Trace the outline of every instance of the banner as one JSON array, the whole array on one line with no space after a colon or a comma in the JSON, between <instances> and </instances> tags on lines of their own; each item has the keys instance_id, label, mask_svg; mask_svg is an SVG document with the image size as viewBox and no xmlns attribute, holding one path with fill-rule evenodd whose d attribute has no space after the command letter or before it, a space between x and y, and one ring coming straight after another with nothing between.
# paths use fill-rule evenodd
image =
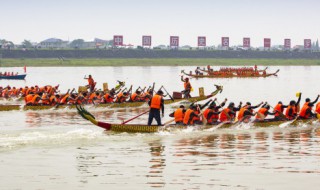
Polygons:
<instances>
[{"instance_id":1,"label":"banner","mask_svg":"<svg viewBox=\"0 0 320 190\"><path fill-rule=\"evenodd\" d=\"M250 48L250 38L243 38L243 47L248 48Z\"/></svg>"},{"instance_id":2,"label":"banner","mask_svg":"<svg viewBox=\"0 0 320 190\"><path fill-rule=\"evenodd\" d=\"M269 38L264 38L264 48L270 48L271 46L271 39Z\"/></svg>"},{"instance_id":3,"label":"banner","mask_svg":"<svg viewBox=\"0 0 320 190\"><path fill-rule=\"evenodd\" d=\"M229 37L222 37L222 44L221 42L222 47L229 47Z\"/></svg>"},{"instance_id":4,"label":"banner","mask_svg":"<svg viewBox=\"0 0 320 190\"><path fill-rule=\"evenodd\" d=\"M304 39L304 48L307 49L311 49L311 39Z\"/></svg>"},{"instance_id":5,"label":"banner","mask_svg":"<svg viewBox=\"0 0 320 190\"><path fill-rule=\"evenodd\" d=\"M151 36L142 36L142 46L151 46Z\"/></svg>"},{"instance_id":6,"label":"banner","mask_svg":"<svg viewBox=\"0 0 320 190\"><path fill-rule=\"evenodd\" d=\"M199 36L198 39L198 46L206 46L206 37L204 36Z\"/></svg>"},{"instance_id":7,"label":"banner","mask_svg":"<svg viewBox=\"0 0 320 190\"><path fill-rule=\"evenodd\" d=\"M284 39L284 48L286 49L290 49L291 47L291 39Z\"/></svg>"},{"instance_id":8,"label":"banner","mask_svg":"<svg viewBox=\"0 0 320 190\"><path fill-rule=\"evenodd\" d=\"M123 36L121 35L114 35L113 44L115 46L123 46Z\"/></svg>"},{"instance_id":9,"label":"banner","mask_svg":"<svg viewBox=\"0 0 320 190\"><path fill-rule=\"evenodd\" d=\"M179 36L170 36L170 47L179 47Z\"/></svg>"}]
</instances>

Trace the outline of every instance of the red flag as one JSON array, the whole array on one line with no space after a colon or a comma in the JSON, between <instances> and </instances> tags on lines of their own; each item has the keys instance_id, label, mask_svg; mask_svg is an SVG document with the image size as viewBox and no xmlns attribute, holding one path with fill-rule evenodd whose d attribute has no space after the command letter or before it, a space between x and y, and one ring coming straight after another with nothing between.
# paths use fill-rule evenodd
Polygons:
<instances>
[{"instance_id":1,"label":"red flag","mask_svg":"<svg viewBox=\"0 0 320 190\"><path fill-rule=\"evenodd\" d=\"M26 73L26 66L24 66L24 73Z\"/></svg>"}]
</instances>

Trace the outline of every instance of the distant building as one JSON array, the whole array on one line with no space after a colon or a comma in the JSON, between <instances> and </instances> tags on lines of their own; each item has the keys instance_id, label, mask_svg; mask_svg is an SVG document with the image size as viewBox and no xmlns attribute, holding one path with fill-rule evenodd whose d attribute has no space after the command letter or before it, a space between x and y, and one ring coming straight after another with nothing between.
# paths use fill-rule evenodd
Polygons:
<instances>
[{"instance_id":1,"label":"distant building","mask_svg":"<svg viewBox=\"0 0 320 190\"><path fill-rule=\"evenodd\" d=\"M60 39L54 38L50 38L48 39L47 39L43 41L42 41L38 44L38 48L44 48L57 49L61 49L69 47L68 46L69 41L68 43L68 41L64 41Z\"/></svg>"}]
</instances>

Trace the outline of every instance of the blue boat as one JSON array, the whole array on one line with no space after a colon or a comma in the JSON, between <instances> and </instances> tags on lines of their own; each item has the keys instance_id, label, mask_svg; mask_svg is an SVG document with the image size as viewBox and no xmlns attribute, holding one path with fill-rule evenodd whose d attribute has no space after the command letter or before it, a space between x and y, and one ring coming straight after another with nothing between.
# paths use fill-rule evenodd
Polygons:
<instances>
[{"instance_id":1,"label":"blue boat","mask_svg":"<svg viewBox=\"0 0 320 190\"><path fill-rule=\"evenodd\" d=\"M0 79L3 79L12 80L10 79L15 80L24 80L27 74L20 74L16 75L8 76L0 75Z\"/></svg>"}]
</instances>

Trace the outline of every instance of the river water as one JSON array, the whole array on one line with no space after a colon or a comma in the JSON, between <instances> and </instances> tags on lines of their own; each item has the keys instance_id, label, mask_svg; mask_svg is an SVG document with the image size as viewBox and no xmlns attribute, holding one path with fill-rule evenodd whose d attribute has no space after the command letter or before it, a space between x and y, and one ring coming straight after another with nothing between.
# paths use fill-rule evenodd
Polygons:
<instances>
[{"instance_id":1,"label":"river water","mask_svg":"<svg viewBox=\"0 0 320 190\"><path fill-rule=\"evenodd\" d=\"M266 189L318 189L320 182L320 124L316 122L307 125L263 128L253 128L248 125L240 125L235 128L203 131L190 128L174 132L161 132L153 134L135 134L107 132L82 119L74 110L65 109L63 110L28 111L18 111L0 112L0 167L1 189L151 189ZM318 86L320 67L311 66L299 67L272 67L268 69L271 73L280 68L279 77L261 78L199 79L190 79L194 89L193 96L198 94L197 87L204 87L206 95L214 90L213 84L224 85L224 91L216 96L220 102L225 98L236 103L250 101L253 105L267 100L272 106L281 100L286 104L292 99L296 99L295 95L298 91L302 92L303 102L307 96L313 100L320 92ZM0 86L53 85L59 84L61 92L86 84L83 76L91 74L101 89L103 82L108 82L110 86L114 86L117 80L125 80L128 87L132 84L134 89L139 86L148 86L155 82L157 90L162 84L169 92L182 90L183 85L180 79L180 69L192 70L196 67L64 67L54 68L43 67L41 68L28 68L28 75L25 81L16 81L0 80ZM117 109L95 108L86 106L99 120L117 123L130 118L146 110L147 106L131 109ZM175 109L167 105L163 121L169 120L168 114ZM147 114L131 122L145 124L147 120ZM14 71L23 70L20 68L5 68Z\"/></svg>"}]
</instances>

